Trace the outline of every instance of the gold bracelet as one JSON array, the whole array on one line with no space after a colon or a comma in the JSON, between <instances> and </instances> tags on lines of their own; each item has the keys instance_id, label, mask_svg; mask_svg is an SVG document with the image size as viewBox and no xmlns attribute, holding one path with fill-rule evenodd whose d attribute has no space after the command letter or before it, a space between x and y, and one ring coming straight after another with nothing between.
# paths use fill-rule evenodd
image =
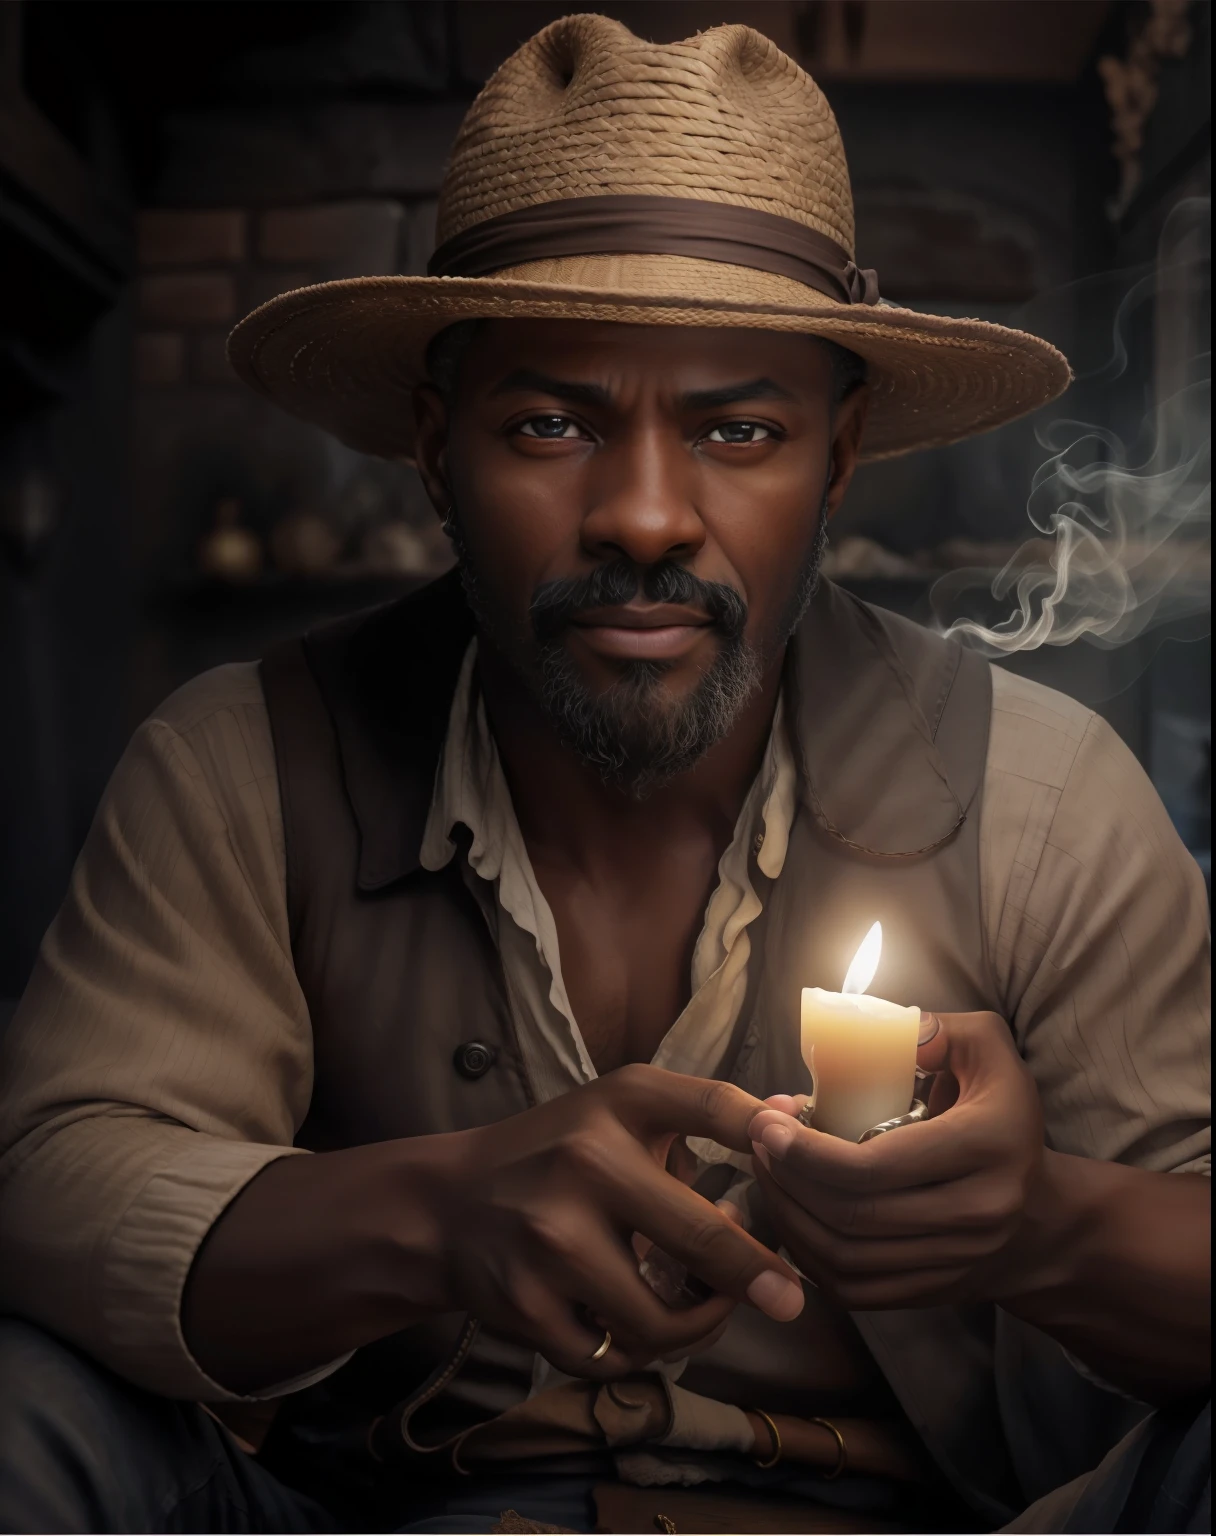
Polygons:
<instances>
[{"instance_id":1,"label":"gold bracelet","mask_svg":"<svg viewBox=\"0 0 1216 1536\"><path fill-rule=\"evenodd\" d=\"M810 1423L823 1427L835 1438L838 1449L837 1463L832 1470L823 1474L821 1480L831 1481L840 1477L846 1469L848 1461L846 1444L843 1435L838 1427L827 1419L816 1417L809 1419Z\"/></svg>"},{"instance_id":2,"label":"gold bracelet","mask_svg":"<svg viewBox=\"0 0 1216 1536\"><path fill-rule=\"evenodd\" d=\"M777 1425L769 1415L761 1410L753 1409L753 1413L762 1420L769 1430L773 1444L772 1454L764 1460L753 1455L752 1460L757 1467L763 1469L770 1469L776 1466L781 1459L783 1452L781 1437Z\"/></svg>"}]
</instances>

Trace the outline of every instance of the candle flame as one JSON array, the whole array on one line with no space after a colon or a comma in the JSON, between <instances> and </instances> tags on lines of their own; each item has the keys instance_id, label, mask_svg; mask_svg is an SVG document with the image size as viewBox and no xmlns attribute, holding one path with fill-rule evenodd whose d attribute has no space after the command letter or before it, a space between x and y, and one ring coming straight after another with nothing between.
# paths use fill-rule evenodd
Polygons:
<instances>
[{"instance_id":1,"label":"candle flame","mask_svg":"<svg viewBox=\"0 0 1216 1536\"><path fill-rule=\"evenodd\" d=\"M882 930L880 922L875 922L861 943L849 967L841 990L843 994L864 994L872 982L878 967L882 950Z\"/></svg>"}]
</instances>

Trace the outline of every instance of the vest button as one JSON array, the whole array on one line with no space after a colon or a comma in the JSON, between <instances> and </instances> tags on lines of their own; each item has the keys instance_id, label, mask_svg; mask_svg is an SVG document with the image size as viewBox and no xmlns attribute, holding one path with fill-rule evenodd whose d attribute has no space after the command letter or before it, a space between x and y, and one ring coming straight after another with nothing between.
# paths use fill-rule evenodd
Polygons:
<instances>
[{"instance_id":1,"label":"vest button","mask_svg":"<svg viewBox=\"0 0 1216 1536\"><path fill-rule=\"evenodd\" d=\"M471 1041L459 1045L455 1050L453 1060L457 1072L467 1080L476 1081L485 1075L493 1066L497 1058L497 1049L492 1046L479 1041Z\"/></svg>"}]
</instances>

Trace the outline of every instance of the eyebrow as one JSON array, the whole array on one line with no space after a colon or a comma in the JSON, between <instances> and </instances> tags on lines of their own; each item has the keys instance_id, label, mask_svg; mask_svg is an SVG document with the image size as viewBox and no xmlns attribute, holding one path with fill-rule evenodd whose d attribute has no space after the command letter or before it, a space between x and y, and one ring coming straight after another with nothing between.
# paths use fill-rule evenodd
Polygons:
<instances>
[{"instance_id":1,"label":"eyebrow","mask_svg":"<svg viewBox=\"0 0 1216 1536\"><path fill-rule=\"evenodd\" d=\"M511 393L535 391L573 403L603 406L611 406L611 393L602 385L563 380L529 368L519 368L505 376L491 391L491 397ZM768 377L760 377L751 380L710 389L689 391L679 397L680 408L696 410L712 409L753 400L778 399L792 402L795 398L789 391Z\"/></svg>"},{"instance_id":2,"label":"eyebrow","mask_svg":"<svg viewBox=\"0 0 1216 1536\"><path fill-rule=\"evenodd\" d=\"M506 375L491 391L491 398L505 394L534 391L574 403L597 405L608 405L612 402L608 390L600 385L561 380L530 368L519 368Z\"/></svg>"},{"instance_id":3,"label":"eyebrow","mask_svg":"<svg viewBox=\"0 0 1216 1536\"><path fill-rule=\"evenodd\" d=\"M708 409L735 404L751 400L778 399L792 402L795 398L791 392L768 377L761 377L751 380L718 388L688 392L681 397L681 405L693 409Z\"/></svg>"}]
</instances>

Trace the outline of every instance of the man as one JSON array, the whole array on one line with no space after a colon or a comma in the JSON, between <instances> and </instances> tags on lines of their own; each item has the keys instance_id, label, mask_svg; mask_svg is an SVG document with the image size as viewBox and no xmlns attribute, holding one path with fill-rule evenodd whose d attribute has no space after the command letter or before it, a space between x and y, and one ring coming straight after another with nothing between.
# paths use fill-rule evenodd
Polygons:
<instances>
[{"instance_id":1,"label":"man","mask_svg":"<svg viewBox=\"0 0 1216 1536\"><path fill-rule=\"evenodd\" d=\"M332 1529L1203 1529L1208 1338L1206 916L1202 886L1138 766L1092 714L816 580L825 534L859 458L950 440L1032 410L1066 386L1064 359L1035 337L886 307L854 261L847 173L833 118L813 83L755 31L727 26L662 49L597 16L555 23L508 60L468 113L446 179L432 278L351 281L284 296L239 326L231 355L249 383L368 451L412 455L458 554L459 578L181 690L141 729L116 774L5 1047L3 1230L3 1522L7 1530ZM936 1075L929 1120L853 1146L800 1123L799 987L838 984L852 947L876 918L888 935L876 991L924 1007L920 1065ZM199 1403L247 1431L251 1403L282 1401L255 1460Z\"/></svg>"}]
</instances>

